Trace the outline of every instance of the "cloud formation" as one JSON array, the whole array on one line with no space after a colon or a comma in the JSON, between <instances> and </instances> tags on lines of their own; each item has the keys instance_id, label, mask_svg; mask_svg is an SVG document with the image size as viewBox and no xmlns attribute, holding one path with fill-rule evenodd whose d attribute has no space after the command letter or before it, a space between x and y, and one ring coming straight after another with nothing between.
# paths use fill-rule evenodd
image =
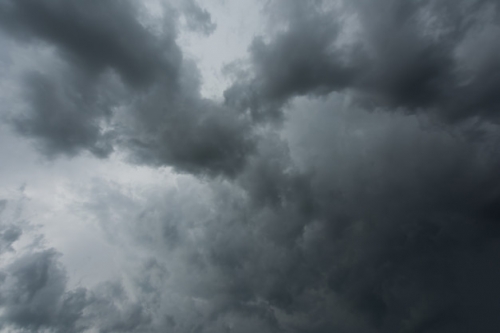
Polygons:
<instances>
[{"instance_id":1,"label":"cloud formation","mask_svg":"<svg viewBox=\"0 0 500 333\"><path fill-rule=\"evenodd\" d=\"M10 113L6 119L20 135L31 138L41 153L49 157L89 152L101 160L120 153L128 163L158 169L167 166L175 170L175 186L122 183L101 178L74 190L76 199L64 209L75 213L72 219L97 222L123 266L118 279L93 286L72 287L58 251L40 241L22 247L34 221L22 222L5 213L10 201L0 201L0 254L5 260L0 269L0 331L29 332L358 332L494 332L498 331L500 235L499 129L497 119L500 60L495 42L499 34L498 4L491 0L429 1L278 1L262 5L268 18L267 35L257 36L249 46L247 68L239 68L222 102L205 98L200 94L201 77L194 61L185 57L177 40L181 27L202 35L213 33L216 26L208 12L193 1L163 4L158 19L140 5L127 1L110 1L6 0L0 3L2 37L14 42L29 58L33 51L51 55L40 68L27 67L21 76L9 72L11 83L21 87L25 103L20 114Z\"/></svg>"},{"instance_id":2,"label":"cloud formation","mask_svg":"<svg viewBox=\"0 0 500 333\"><path fill-rule=\"evenodd\" d=\"M438 3L426 1L404 1L381 0L376 2L364 1L342 2L319 1L311 3L278 1L268 6L276 31L268 42L258 37L250 47L252 69L247 82L238 82L226 91L225 96L230 104L249 111L257 119L279 116L281 106L294 96L315 95L326 95L334 91L352 93L365 107L399 108L412 112L427 112L449 122L476 117L495 120L498 103L496 96L498 61L498 49L492 41L498 33L498 4L494 1L445 1ZM480 57L476 52L479 48L483 50Z\"/></svg>"},{"instance_id":3,"label":"cloud formation","mask_svg":"<svg viewBox=\"0 0 500 333\"><path fill-rule=\"evenodd\" d=\"M195 65L184 58L176 40L177 33L175 8L167 5L162 7L164 12L159 25L136 4L126 1L108 1L105 5L94 1L82 3L77 1L26 1L2 1L0 12L3 18L1 26L5 33L25 44L33 44L51 48L63 62L57 61L48 67L31 70L20 82L25 91L24 97L28 105L23 115L15 114L12 121L20 133L38 140L41 151L51 156L63 154L72 156L82 151L89 151L99 157L106 157L116 148L127 151L136 162L160 165L171 165L182 171L199 173L232 175L239 169L245 156L251 149L251 132L243 118L208 100L203 99L199 93L199 74ZM208 33L214 29L209 14L192 1L182 7L193 29Z\"/></svg>"}]
</instances>

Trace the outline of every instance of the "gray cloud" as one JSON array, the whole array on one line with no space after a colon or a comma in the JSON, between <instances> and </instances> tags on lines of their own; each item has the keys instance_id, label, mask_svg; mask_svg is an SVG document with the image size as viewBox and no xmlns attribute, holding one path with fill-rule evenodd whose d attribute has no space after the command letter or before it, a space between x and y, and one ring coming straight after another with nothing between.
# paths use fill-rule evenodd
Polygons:
<instances>
[{"instance_id":1,"label":"gray cloud","mask_svg":"<svg viewBox=\"0 0 500 333\"><path fill-rule=\"evenodd\" d=\"M76 295L68 295L68 299L64 296L66 279L65 274L57 265L56 252L49 250L41 252L35 253L19 258L3 272L4 276L2 287L2 306L6 311L2 316L4 325L11 324L35 331L48 326L61 326L61 330L73 330L74 322L71 317L77 317L84 304L76 304L76 313L63 313L67 310L74 310L63 305L67 302L75 301L72 296L80 298ZM69 322L64 321L65 317L70 317Z\"/></svg>"},{"instance_id":2,"label":"gray cloud","mask_svg":"<svg viewBox=\"0 0 500 333\"><path fill-rule=\"evenodd\" d=\"M233 181L210 180L202 182L191 176L180 176L177 188L140 188L132 192L115 184L96 181L82 205L74 208L99 221L114 245L123 252L131 269L123 271L135 300L129 299L121 284L109 283L95 289L69 290L63 268L58 265L55 250L45 250L22 256L3 271L2 304L8 325L34 330L42 328L62 332L92 327L101 332L160 332L168 329L174 332L199 331L328 332L334 330L342 332L466 332L477 329L483 332L494 332L498 326L496 301L499 291L495 284L500 272L493 268L498 260L498 178L496 174L499 161L495 153L498 136L497 127L482 127L482 139L471 140L462 129L425 128L426 118L357 110L336 96L328 100L297 100L287 112L287 122L279 136L271 131L262 135L262 142ZM70 298L74 301L64 314L57 305L33 315L39 304L61 304ZM14 298L31 294L19 302Z\"/></svg>"},{"instance_id":3,"label":"gray cloud","mask_svg":"<svg viewBox=\"0 0 500 333\"><path fill-rule=\"evenodd\" d=\"M22 233L22 229L15 224L9 223L2 218L0 221L0 255L7 251L13 251L12 244L17 241L20 237ZM0 200L0 217L6 208L8 201L4 199L5 200Z\"/></svg>"},{"instance_id":4,"label":"gray cloud","mask_svg":"<svg viewBox=\"0 0 500 333\"><path fill-rule=\"evenodd\" d=\"M247 155L252 149L252 134L244 118L222 106L199 96L199 72L194 64L184 59L175 39L177 34L173 8L164 5L166 13L159 27L147 27L147 18L142 18L141 9L127 1L110 1L104 5L92 2L27 1L8 1L1 3L0 12L5 18L0 25L6 33L24 43L42 42L54 48L63 61L28 74L18 83L25 91L27 107L23 114L11 114L11 121L22 135L34 138L41 151L49 156L64 154L71 156L87 150L99 157L106 157L115 149L128 152L130 159L138 163L151 163L155 165L171 165L184 172L233 175L240 169ZM191 1L184 10L190 22L207 33L213 28L210 15Z\"/></svg>"},{"instance_id":5,"label":"gray cloud","mask_svg":"<svg viewBox=\"0 0 500 333\"><path fill-rule=\"evenodd\" d=\"M194 0L187 0L183 2L183 14L185 15L187 22L187 26L190 30L198 32L207 35L211 34L216 28L216 24L212 21L210 13L205 9L201 8Z\"/></svg>"},{"instance_id":6,"label":"gray cloud","mask_svg":"<svg viewBox=\"0 0 500 333\"><path fill-rule=\"evenodd\" d=\"M239 172L244 164L248 154L252 152L254 144L254 136L247 120L238 116L235 112L212 101L195 96L181 94L165 96L164 85L159 85L144 98L132 107L141 110L140 114L133 112L124 124L122 135L126 148L132 150L132 161L139 163L146 163L156 165L172 165L179 171L213 175L222 174L231 176Z\"/></svg>"},{"instance_id":7,"label":"gray cloud","mask_svg":"<svg viewBox=\"0 0 500 333\"><path fill-rule=\"evenodd\" d=\"M300 242L304 251L304 261L317 269L317 275L305 287L317 284L345 301L347 306L367 321L373 331L434 331L438 332L467 331L474 329L493 331L498 324L495 318L487 316L479 318L476 312L470 312L469 306L483 299L481 312L494 306L489 295L497 292L489 279L499 273L489 269L485 262L496 260L498 239L497 218L492 208L497 200L498 180L494 173L498 160L490 147L498 143L497 129L493 129L486 141L472 143L458 131L445 132L438 130L423 129L416 118L394 117L378 113L366 114L351 109L342 114L331 113L332 109L342 112L341 102L324 106L304 104L310 110L316 110L313 114L299 115L291 139L295 147L302 146L295 154L306 169L313 171L311 188L315 203L315 219L304 228ZM491 272L482 277L471 272L478 268L472 263L480 257L485 258L483 269ZM474 285L483 285L486 289L475 289ZM328 149L319 142L330 142ZM300 299L295 295L289 299Z\"/></svg>"},{"instance_id":8,"label":"gray cloud","mask_svg":"<svg viewBox=\"0 0 500 333\"><path fill-rule=\"evenodd\" d=\"M58 332L82 332L92 328L102 332L132 332L142 331L149 323L149 319L142 306L128 301L121 285L116 283L110 283L104 284L91 291L83 288L68 291L66 273L58 261L58 254L53 248L30 253L18 258L1 272L2 276L0 284L0 307L5 310L0 317L2 321L0 328L5 329L19 329L23 332L37 332L41 331Z\"/></svg>"},{"instance_id":9,"label":"gray cloud","mask_svg":"<svg viewBox=\"0 0 500 333\"><path fill-rule=\"evenodd\" d=\"M40 40L55 45L63 55L71 61L83 66L89 71L99 72L108 67L114 69L129 83L135 85L147 84L155 80L156 76L161 74L175 81L177 74L178 65L181 60L181 53L174 40L175 28L167 22L165 34L161 40L153 36L137 19L137 10L132 3L125 1L109 1L105 3L93 1L83 3L75 1L40 1L24 0L22 1L3 1L0 10L2 18L2 26L9 33L22 40Z\"/></svg>"},{"instance_id":10,"label":"gray cloud","mask_svg":"<svg viewBox=\"0 0 500 333\"><path fill-rule=\"evenodd\" d=\"M69 289L66 271L59 261L61 254L54 249L43 247L43 235L38 234L33 243L21 251L13 249L12 244L19 240L23 231L33 231L33 225L29 222L18 221L15 216L6 212L4 208L9 205L18 207L13 210L22 209L19 202L10 202L3 199L0 214L0 227L2 238L2 266L0 270L0 330L23 332L82 332L92 329L102 332L144 332L144 328L149 326L150 319L143 306L129 299L120 282L109 282L99 285L92 290L81 287L74 289ZM5 243L8 247L10 254L15 253L10 258L3 252ZM5 229L7 217L11 219L9 229Z\"/></svg>"},{"instance_id":11,"label":"gray cloud","mask_svg":"<svg viewBox=\"0 0 500 333\"><path fill-rule=\"evenodd\" d=\"M500 324L498 317L499 242L500 192L496 87L498 79L498 49L493 42L498 35L497 5L492 1L357 1L329 7L330 2L275 2L266 7L272 20L270 36L255 39L250 48L251 66L247 77L242 76L226 91L223 105L200 96L200 77L195 65L184 59L175 41L176 18L166 16L164 35L158 36L141 23L139 10L127 2L109 2L103 15L94 2L23 1L2 3L0 13L14 17L1 23L5 32L24 43L40 40L54 47L64 63L29 75L23 83L31 109L11 120L21 134L37 139L45 155L73 155L86 150L102 158L114 150L125 151L131 163L173 167L180 174L176 188L141 188L134 192L105 181L96 181L74 208L98 223L130 267L122 269L128 283L109 282L92 289L71 290L56 250L43 248L16 255L0 272L0 305L4 328L26 331L82 332L89 328L101 332L395 332L496 332ZM0 224L1 255L11 255L24 230L14 224ZM190 1L186 13L193 21L191 28L208 34L213 27L209 14Z\"/></svg>"},{"instance_id":12,"label":"gray cloud","mask_svg":"<svg viewBox=\"0 0 500 333\"><path fill-rule=\"evenodd\" d=\"M179 332L195 329L208 332L230 329L239 332L255 329L272 332L390 332L467 332L474 329L493 333L499 324L494 310L499 291L494 282L500 272L492 268L498 259L498 213L495 208L500 184L496 175L499 161L494 151L498 141L498 128L482 128L484 139L471 141L462 129L425 128L426 119L412 116L370 113L348 106L338 96L325 101L298 100L287 113L287 121L281 137L269 132L234 182L211 181L199 184L194 179L181 181L178 190L152 191L142 199L134 199L118 189L101 185L92 193L89 207L120 246L136 248L153 258L144 263L136 279L147 300L156 304L169 316L160 324ZM126 229L127 239L116 239L115 232ZM108 224L112 215L116 224Z\"/></svg>"},{"instance_id":13,"label":"gray cloud","mask_svg":"<svg viewBox=\"0 0 500 333\"><path fill-rule=\"evenodd\" d=\"M252 68L249 81L237 82L225 92L228 104L250 112L256 120L279 117L281 107L294 96L313 95L325 95L335 91L345 91L353 93L362 105L370 109L377 107L402 109L413 112L425 111L447 120L454 121L472 117L478 117L495 120L499 102L495 97L498 68L498 49L490 41L498 32L497 4L493 1L448 1L437 3L425 1L409 1L403 2L386 0L374 2L360 1L334 6L328 0L311 3L293 2L277 2L270 5L271 18L280 29L267 41L257 38L250 47ZM484 50L484 59L478 61L477 48Z\"/></svg>"},{"instance_id":14,"label":"gray cloud","mask_svg":"<svg viewBox=\"0 0 500 333\"><path fill-rule=\"evenodd\" d=\"M53 156L63 153L69 155L75 155L83 149L87 149L97 156L106 157L113 149L109 134L103 133L100 122L105 122L110 116L110 107L111 101L106 101L105 93L100 92L98 87L92 87L93 82L77 76L67 70L64 78L52 78L40 73L31 73L25 77L26 98L33 107L28 112L13 117L12 121L16 128L21 134L38 139L41 151L49 156ZM75 81L71 80L72 76Z\"/></svg>"}]
</instances>

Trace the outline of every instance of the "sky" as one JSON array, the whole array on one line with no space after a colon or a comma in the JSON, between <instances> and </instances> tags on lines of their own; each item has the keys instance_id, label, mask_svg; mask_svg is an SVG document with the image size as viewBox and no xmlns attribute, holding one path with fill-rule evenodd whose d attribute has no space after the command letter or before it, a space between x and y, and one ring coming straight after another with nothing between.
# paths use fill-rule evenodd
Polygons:
<instances>
[{"instance_id":1,"label":"sky","mask_svg":"<svg viewBox=\"0 0 500 333\"><path fill-rule=\"evenodd\" d=\"M359 333L439 333L498 332L500 327L500 181L500 3L495 0L238 0L87 0L0 0L0 333L116 333L121 332L226 333Z\"/></svg>"}]
</instances>

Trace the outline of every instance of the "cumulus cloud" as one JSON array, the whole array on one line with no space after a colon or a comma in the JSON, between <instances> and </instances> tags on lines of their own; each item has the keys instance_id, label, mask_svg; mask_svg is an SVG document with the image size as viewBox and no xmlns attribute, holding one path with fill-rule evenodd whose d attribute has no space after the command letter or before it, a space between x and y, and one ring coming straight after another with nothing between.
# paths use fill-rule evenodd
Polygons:
<instances>
[{"instance_id":1,"label":"cumulus cloud","mask_svg":"<svg viewBox=\"0 0 500 333\"><path fill-rule=\"evenodd\" d=\"M1 8L2 26L8 33L21 40L27 42L34 40L50 43L59 49L63 56L90 71L100 72L107 67L113 68L129 83L135 85L147 84L161 73L175 80L181 54L173 39L175 31L166 31L160 43L137 19L137 9L132 3L125 1L109 1L104 4L96 1L82 3L74 1L25 1L3 1ZM166 28L174 29L166 22Z\"/></svg>"},{"instance_id":2,"label":"cumulus cloud","mask_svg":"<svg viewBox=\"0 0 500 333\"><path fill-rule=\"evenodd\" d=\"M161 5L161 19L152 17L142 6L128 1L86 2L49 0L0 2L1 32L27 53L46 49L55 59L43 60L49 65L9 79L24 91L26 105L20 114L9 114L8 121L22 136L30 137L46 156L73 155L86 151L101 159L122 152L128 163L152 168L171 167L177 178L173 184L142 185L97 178L82 188L73 188L77 198L66 209L77 212L79 218L97 223L119 258L121 279L90 287L71 287L58 250L40 244L21 248L26 224L0 220L0 253L6 260L0 271L0 330L63 332L354 332L496 332L500 324L498 317L500 240L500 188L498 147L500 136L497 120L498 47L494 43L499 32L497 2L486 0L432 1L279 1L262 4L268 20L267 35L256 37L249 47L248 67L236 69L235 79L220 102L200 96L201 76L194 62L184 56L176 40L179 28L207 35L215 31L210 13L193 1ZM0 200L0 215L9 203ZM178 21L183 14L187 25Z\"/></svg>"},{"instance_id":3,"label":"cumulus cloud","mask_svg":"<svg viewBox=\"0 0 500 333\"><path fill-rule=\"evenodd\" d=\"M499 161L490 144L498 141L497 128L490 128L487 141L472 141L459 129L450 132L426 127L426 120L411 116L371 113L348 106L337 96L325 101L298 100L287 114L288 120L280 137L270 133L263 145L258 147L241 174L232 182L209 181L201 183L187 176L178 182L178 188L129 191L118 185L97 184L88 196L87 212L99 220L115 244L139 256L132 274L145 301L160 305L160 314L168 314L159 325L181 332L197 328L205 332L228 330L244 332L256 329L272 332L319 332L337 330L344 332L381 332L392 331L415 332L466 332L474 329L492 333L499 324L495 315L489 315L499 291L494 282L500 272L491 267L498 258L498 178L496 174Z\"/></svg>"},{"instance_id":4,"label":"cumulus cloud","mask_svg":"<svg viewBox=\"0 0 500 333\"><path fill-rule=\"evenodd\" d=\"M129 298L120 282L106 282L92 289L81 287L73 289L69 288L67 272L60 262L61 254L54 249L44 246L43 235L32 231L38 229L30 222L16 219L20 212L12 213L24 207L19 200L3 200L0 215L0 225L2 232L2 245L7 244L10 256L2 252L2 263L0 270L0 330L10 332L83 332L92 329L102 332L121 332L142 331L150 324L150 319L143 306ZM32 235L23 239L29 246L13 248L12 244L20 240L23 230ZM10 229L5 230L5 223L11 224ZM6 222L7 217L10 221Z\"/></svg>"},{"instance_id":5,"label":"cumulus cloud","mask_svg":"<svg viewBox=\"0 0 500 333\"><path fill-rule=\"evenodd\" d=\"M251 66L250 78L244 82L237 82L224 93L228 103L251 113L255 119L279 117L281 106L294 96L313 95L325 95L335 91L351 92L366 107L400 108L412 112L428 112L450 122L473 117L478 117L495 120L498 107L495 91L498 68L498 49L489 40L498 30L498 10L496 1L447 1L436 3L425 1L362 1L344 2L320 1L311 3L293 2L274 2L269 9L276 31L269 41L259 38L251 45ZM477 61L477 46L485 53L484 60Z\"/></svg>"},{"instance_id":6,"label":"cumulus cloud","mask_svg":"<svg viewBox=\"0 0 500 333\"><path fill-rule=\"evenodd\" d=\"M50 156L63 154L71 156L87 150L99 157L107 157L114 149L125 150L137 163L152 163L156 165L170 165L187 172L233 175L240 167L252 145L251 132L244 119L223 106L202 98L199 93L199 73L195 65L184 57L176 42L177 22L173 6L164 5L160 23L146 14L145 9L128 1L90 2L28 1L5 1L1 3L0 14L3 18L1 26L5 34L24 44L52 48L59 59L46 68L31 68L23 78L14 78L25 92L24 97L26 107L22 114L11 115L12 121L20 133L35 139L43 152ZM213 27L209 14L193 1L182 7L194 28L209 32Z\"/></svg>"}]
</instances>

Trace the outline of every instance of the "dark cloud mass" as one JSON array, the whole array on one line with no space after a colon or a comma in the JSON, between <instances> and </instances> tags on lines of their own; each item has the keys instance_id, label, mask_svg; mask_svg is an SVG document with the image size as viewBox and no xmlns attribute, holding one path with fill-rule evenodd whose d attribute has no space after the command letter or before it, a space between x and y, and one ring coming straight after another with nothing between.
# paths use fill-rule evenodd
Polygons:
<instances>
[{"instance_id":1,"label":"dark cloud mass","mask_svg":"<svg viewBox=\"0 0 500 333\"><path fill-rule=\"evenodd\" d=\"M250 112L256 119L276 117L282 104L292 97L311 94L324 95L334 91L347 91L352 93L367 107L403 108L413 112L427 112L452 121L473 117L480 117L496 120L499 106L497 98L498 93L499 51L493 40L498 33L498 3L494 1L402 1L382 0L378 1L352 1L334 5L327 1L305 2L274 2L268 6L277 25L286 27L278 30L269 42L257 38L250 47L253 69L250 80L239 82L226 91L225 95L229 103Z\"/></svg>"},{"instance_id":2,"label":"dark cloud mass","mask_svg":"<svg viewBox=\"0 0 500 333\"><path fill-rule=\"evenodd\" d=\"M12 115L13 123L22 134L39 140L42 151L51 156L61 154L74 155L86 149L100 158L110 154L115 146L127 149L134 160L148 163L172 165L180 170L198 173L221 174L234 174L252 145L250 136L242 118L209 101L202 99L199 94L199 74L196 67L183 58L176 40L177 32L174 8L164 5L165 15L161 24L149 27L146 22L149 18L134 3L127 1L40 1L23 0L19 1L3 1L0 5L1 27L9 35L25 43L38 43L55 49L65 62L53 64L53 68L37 68L23 80L28 105L24 115ZM188 2L183 8L191 28L209 33L215 29L209 14L194 2Z\"/></svg>"},{"instance_id":3,"label":"dark cloud mass","mask_svg":"<svg viewBox=\"0 0 500 333\"><path fill-rule=\"evenodd\" d=\"M36 39L53 44L58 47L63 55L92 71L100 71L107 67L113 68L128 82L135 85L146 84L152 81L156 75L162 74L174 80L180 60L181 54L173 39L174 31L166 31L161 42L152 35L137 19L137 10L131 2L115 0L111 1L89 1L85 2L48 0L44 1L23 0L19 1L8 1L2 1L1 12L2 26L10 33L16 37L28 41ZM170 53L167 58L161 54L165 51ZM173 29L173 25L166 28Z\"/></svg>"},{"instance_id":4,"label":"dark cloud mass","mask_svg":"<svg viewBox=\"0 0 500 333\"><path fill-rule=\"evenodd\" d=\"M4 38L14 41L23 52L51 52L55 59L11 79L22 91L21 113L8 112L5 118L22 136L29 137L44 156L74 156L85 151L103 159L118 151L131 164L174 168L175 185L136 186L95 179L70 207L76 217L99 223L112 248L127 261L118 279L90 287L72 286L59 252L41 241L26 245L27 234L33 233L36 216L24 221L7 211L12 201L0 200L0 286L0 332L324 332L491 333L500 331L500 175L500 131L498 123L500 71L500 27L498 2L491 0L272 1L261 5L267 18L266 35L255 37L248 48L249 58L219 102L201 96L201 76L194 62L183 55L177 39L183 15L186 29L207 36L220 25L194 0L161 6L165 12L159 24L136 2L120 1L0 0L0 27Z\"/></svg>"}]
</instances>

